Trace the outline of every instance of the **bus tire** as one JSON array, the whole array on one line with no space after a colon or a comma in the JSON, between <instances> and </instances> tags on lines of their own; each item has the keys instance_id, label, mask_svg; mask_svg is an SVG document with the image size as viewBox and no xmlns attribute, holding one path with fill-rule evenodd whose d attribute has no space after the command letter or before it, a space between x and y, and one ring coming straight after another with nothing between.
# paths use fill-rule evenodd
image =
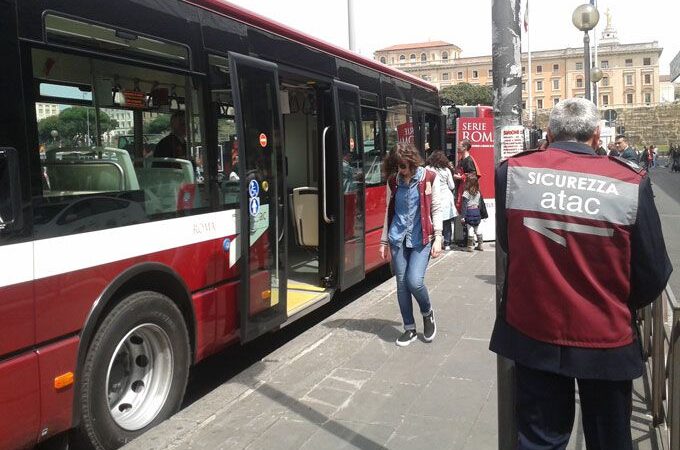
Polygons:
<instances>
[{"instance_id":1,"label":"bus tire","mask_svg":"<svg viewBox=\"0 0 680 450\"><path fill-rule=\"evenodd\" d=\"M88 350L82 373L79 402L81 410L81 422L76 434L76 442L85 443L92 448L109 450L120 447L169 417L179 410L187 384L190 362L190 344L186 325L178 306L167 296L152 291L143 291L128 296L111 310L100 325Z\"/></svg>"}]
</instances>

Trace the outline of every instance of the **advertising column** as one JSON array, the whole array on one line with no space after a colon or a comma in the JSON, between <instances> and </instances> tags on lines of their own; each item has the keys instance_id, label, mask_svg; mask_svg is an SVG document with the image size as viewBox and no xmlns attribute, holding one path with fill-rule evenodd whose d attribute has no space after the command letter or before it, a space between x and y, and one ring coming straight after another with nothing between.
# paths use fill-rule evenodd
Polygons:
<instances>
[{"instance_id":1,"label":"advertising column","mask_svg":"<svg viewBox=\"0 0 680 450\"><path fill-rule=\"evenodd\" d=\"M457 120L457 130L458 142L464 139L469 139L471 143L470 154L476 162L478 170L480 190L484 199L488 212L489 218L482 221L480 225L480 233L484 235L484 240L495 240L495 199L494 176L495 167L494 160L494 119L487 117L462 117Z\"/></svg>"}]
</instances>

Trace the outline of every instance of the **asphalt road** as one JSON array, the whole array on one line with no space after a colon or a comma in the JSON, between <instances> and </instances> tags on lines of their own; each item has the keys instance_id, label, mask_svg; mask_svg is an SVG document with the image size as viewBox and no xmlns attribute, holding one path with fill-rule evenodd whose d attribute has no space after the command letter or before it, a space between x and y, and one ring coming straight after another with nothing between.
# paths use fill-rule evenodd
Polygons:
<instances>
[{"instance_id":1,"label":"asphalt road","mask_svg":"<svg viewBox=\"0 0 680 450\"><path fill-rule=\"evenodd\" d=\"M660 216L666 245L668 253L674 267L674 271L669 282L670 287L677 298L680 293L680 173L671 173L669 169L664 167L651 169L650 174L653 183L656 205Z\"/></svg>"}]
</instances>

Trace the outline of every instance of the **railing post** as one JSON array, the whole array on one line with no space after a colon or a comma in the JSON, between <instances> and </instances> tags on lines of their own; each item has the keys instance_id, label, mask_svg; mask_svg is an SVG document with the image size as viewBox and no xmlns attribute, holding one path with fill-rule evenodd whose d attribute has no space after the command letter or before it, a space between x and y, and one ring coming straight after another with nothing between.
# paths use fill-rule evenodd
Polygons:
<instances>
[{"instance_id":1,"label":"railing post","mask_svg":"<svg viewBox=\"0 0 680 450\"><path fill-rule=\"evenodd\" d=\"M640 339L642 339L642 345L644 354L644 358L647 359L651 356L651 350L650 350L652 335L652 309L651 305L646 305L643 310L643 314L642 327Z\"/></svg>"},{"instance_id":2,"label":"railing post","mask_svg":"<svg viewBox=\"0 0 680 450\"><path fill-rule=\"evenodd\" d=\"M652 327L652 413L654 426L657 426L664 422L663 401L663 397L665 389L665 372L664 368L665 364L664 339L663 296L661 296L652 303L652 318L653 322Z\"/></svg>"},{"instance_id":3,"label":"railing post","mask_svg":"<svg viewBox=\"0 0 680 450\"><path fill-rule=\"evenodd\" d=\"M669 375L668 388L669 392L668 409L668 427L670 430L670 449L680 449L680 310L673 307L669 350L670 354L669 367Z\"/></svg>"}]
</instances>

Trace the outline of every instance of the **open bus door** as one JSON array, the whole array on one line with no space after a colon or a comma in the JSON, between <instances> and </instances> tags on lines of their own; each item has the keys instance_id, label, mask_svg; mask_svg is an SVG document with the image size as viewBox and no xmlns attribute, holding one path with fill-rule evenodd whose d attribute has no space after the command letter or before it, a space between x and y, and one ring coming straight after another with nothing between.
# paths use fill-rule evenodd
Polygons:
<instances>
[{"instance_id":1,"label":"open bus door","mask_svg":"<svg viewBox=\"0 0 680 450\"><path fill-rule=\"evenodd\" d=\"M365 181L363 166L363 143L359 87L335 80L331 88L331 92L326 97L325 119L326 123L321 137L323 153L322 164L323 175L322 184L322 219L325 225L324 239L333 249L328 253L326 263L327 273L333 274L333 258L337 263L337 285L342 291L364 279L365 275L365 211L364 207Z\"/></svg>"},{"instance_id":2,"label":"open bus door","mask_svg":"<svg viewBox=\"0 0 680 450\"><path fill-rule=\"evenodd\" d=\"M229 59L239 145L240 206L241 281L239 294L240 326L241 342L247 342L284 323L287 318L287 260L285 236L286 216L286 192L282 138L282 124L279 102L278 68L275 64L239 54L229 53Z\"/></svg>"}]
</instances>

